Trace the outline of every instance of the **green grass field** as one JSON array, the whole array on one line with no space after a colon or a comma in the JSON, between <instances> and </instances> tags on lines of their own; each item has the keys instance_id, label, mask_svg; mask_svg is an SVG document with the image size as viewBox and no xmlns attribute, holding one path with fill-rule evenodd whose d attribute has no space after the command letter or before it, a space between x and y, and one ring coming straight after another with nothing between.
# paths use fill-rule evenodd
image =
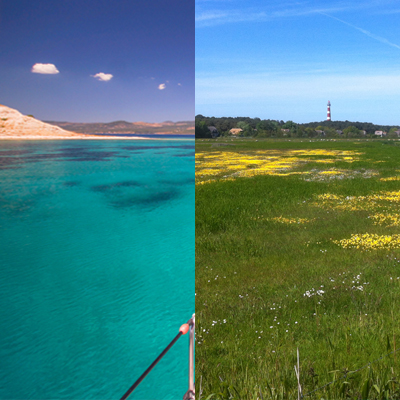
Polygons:
<instances>
[{"instance_id":1,"label":"green grass field","mask_svg":"<svg viewBox=\"0 0 400 400\"><path fill-rule=\"evenodd\" d=\"M196 141L196 390L198 399L296 399L298 391L295 369L297 347L300 355L300 380L304 399L400 399L400 393L400 338L400 141L359 141L299 140L265 141L220 139L216 141ZM333 384L319 388L335 380Z\"/></svg>"}]
</instances>

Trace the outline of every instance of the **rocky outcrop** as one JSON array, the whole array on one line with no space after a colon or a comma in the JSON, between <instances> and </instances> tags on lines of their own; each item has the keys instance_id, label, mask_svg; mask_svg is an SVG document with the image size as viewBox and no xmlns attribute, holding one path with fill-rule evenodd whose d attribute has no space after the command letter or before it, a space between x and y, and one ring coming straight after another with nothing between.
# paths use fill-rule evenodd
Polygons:
<instances>
[{"instance_id":1,"label":"rocky outcrop","mask_svg":"<svg viewBox=\"0 0 400 400\"><path fill-rule=\"evenodd\" d=\"M84 135L73 132L67 131L58 127L38 120L32 117L23 115L17 110L1 105L0 106L0 139L76 139L87 138L88 135Z\"/></svg>"}]
</instances>

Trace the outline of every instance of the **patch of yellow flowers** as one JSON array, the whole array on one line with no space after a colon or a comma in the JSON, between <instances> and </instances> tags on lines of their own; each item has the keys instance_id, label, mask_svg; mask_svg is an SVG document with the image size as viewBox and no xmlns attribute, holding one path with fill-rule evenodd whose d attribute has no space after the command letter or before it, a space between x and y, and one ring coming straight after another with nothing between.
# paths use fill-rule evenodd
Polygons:
<instances>
[{"instance_id":1,"label":"patch of yellow flowers","mask_svg":"<svg viewBox=\"0 0 400 400\"><path fill-rule=\"evenodd\" d=\"M310 174L312 172L307 171L301 172L291 171L295 168L303 164L312 162L316 163L331 164L337 161L344 161L350 163L357 160L360 153L353 151L327 150L318 149L314 150L262 150L246 152L233 152L227 151L205 152L196 152L196 184L203 182L211 183L210 177L222 179L242 177L252 177L258 175L276 175L281 176ZM333 175L337 173L333 169L321 172L321 174Z\"/></svg>"},{"instance_id":2,"label":"patch of yellow flowers","mask_svg":"<svg viewBox=\"0 0 400 400\"><path fill-rule=\"evenodd\" d=\"M400 203L400 191L386 191L364 196L344 196L327 193L326 194L318 195L316 200L313 205L324 208L345 211L372 211L383 210L380 212L376 212L368 217L373 220L375 225L385 225L388 227L400 226L400 214L387 212L392 209L397 210ZM384 249L395 249L400 248L400 235L383 235L364 233L366 234L353 234L349 239L333 240L333 242L345 248L353 248L365 251Z\"/></svg>"},{"instance_id":3,"label":"patch of yellow flowers","mask_svg":"<svg viewBox=\"0 0 400 400\"><path fill-rule=\"evenodd\" d=\"M369 216L369 218L373 219L375 225L385 225L388 227L400 226L400 215L398 214L388 214L378 213L373 215Z\"/></svg>"},{"instance_id":4,"label":"patch of yellow flowers","mask_svg":"<svg viewBox=\"0 0 400 400\"><path fill-rule=\"evenodd\" d=\"M327 193L327 194L318 195L313 205L321 208L341 210L344 211L373 211L382 207L389 208L394 205L398 205L400 202L400 191L387 191L364 196L344 196Z\"/></svg>"},{"instance_id":5,"label":"patch of yellow flowers","mask_svg":"<svg viewBox=\"0 0 400 400\"><path fill-rule=\"evenodd\" d=\"M381 178L379 179L382 181L396 181L400 180L400 176L398 175L389 177ZM397 174L398 172L399 174L400 170L396 170Z\"/></svg>"},{"instance_id":6,"label":"patch of yellow flowers","mask_svg":"<svg viewBox=\"0 0 400 400\"><path fill-rule=\"evenodd\" d=\"M393 177L380 178L381 181L396 181L400 180L400 176L391 176Z\"/></svg>"},{"instance_id":7,"label":"patch of yellow flowers","mask_svg":"<svg viewBox=\"0 0 400 400\"><path fill-rule=\"evenodd\" d=\"M334 240L333 242L345 248L352 248L364 250L396 249L400 248L400 234L392 235L385 235L371 234L365 233L367 234L357 234L351 235L350 239Z\"/></svg>"},{"instance_id":8,"label":"patch of yellow flowers","mask_svg":"<svg viewBox=\"0 0 400 400\"><path fill-rule=\"evenodd\" d=\"M285 224L290 224L288 225L295 224L303 224L308 223L314 220L315 219L299 218L287 218L280 216L282 217L276 217L268 219L271 221L280 223Z\"/></svg>"}]
</instances>

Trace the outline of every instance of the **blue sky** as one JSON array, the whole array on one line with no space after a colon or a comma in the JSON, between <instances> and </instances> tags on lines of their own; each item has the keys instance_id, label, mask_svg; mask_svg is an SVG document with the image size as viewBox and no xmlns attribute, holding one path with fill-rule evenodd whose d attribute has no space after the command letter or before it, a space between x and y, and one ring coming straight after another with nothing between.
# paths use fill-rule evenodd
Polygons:
<instances>
[{"instance_id":1,"label":"blue sky","mask_svg":"<svg viewBox=\"0 0 400 400\"><path fill-rule=\"evenodd\" d=\"M300 122L321 121L326 119L326 104L331 101L332 119L400 125L400 1L362 1L314 0L310 1L216 0L196 0L196 113L208 116L246 116Z\"/></svg>"},{"instance_id":2,"label":"blue sky","mask_svg":"<svg viewBox=\"0 0 400 400\"><path fill-rule=\"evenodd\" d=\"M194 67L195 63L194 0L152 0L144 1L122 0L0 0L0 103L40 119L76 122L106 122L118 120L154 122L188 120L194 120ZM34 64L37 72L31 72ZM53 64L48 67L39 64Z\"/></svg>"}]
</instances>

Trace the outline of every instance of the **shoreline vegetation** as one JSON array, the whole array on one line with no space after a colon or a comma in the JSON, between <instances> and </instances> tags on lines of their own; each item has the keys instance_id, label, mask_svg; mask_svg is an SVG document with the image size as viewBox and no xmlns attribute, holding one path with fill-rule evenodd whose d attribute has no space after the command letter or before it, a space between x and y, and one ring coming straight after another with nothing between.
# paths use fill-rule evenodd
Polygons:
<instances>
[{"instance_id":1,"label":"shoreline vegetation","mask_svg":"<svg viewBox=\"0 0 400 400\"><path fill-rule=\"evenodd\" d=\"M198 328L196 338L196 392L201 400L280 400L297 398L297 348L300 355L300 381L305 399L400 399L399 326L400 308L400 141L396 139L348 139L344 140L317 138L289 139L223 138L196 140L196 316Z\"/></svg>"}]
</instances>

